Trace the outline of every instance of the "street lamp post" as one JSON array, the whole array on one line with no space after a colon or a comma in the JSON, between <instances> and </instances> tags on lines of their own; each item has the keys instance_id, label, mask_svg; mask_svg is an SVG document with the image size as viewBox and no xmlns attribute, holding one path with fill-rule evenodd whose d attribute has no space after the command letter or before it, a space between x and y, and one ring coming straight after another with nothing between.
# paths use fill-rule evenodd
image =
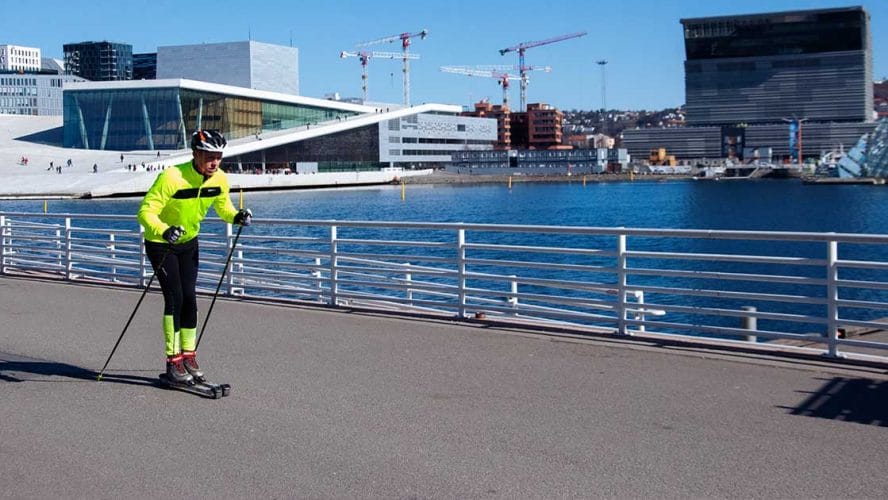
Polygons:
<instances>
[{"instance_id":1,"label":"street lamp post","mask_svg":"<svg viewBox=\"0 0 888 500\"><path fill-rule=\"evenodd\" d=\"M601 68L601 80L602 78L601 87L602 111L602 124L603 132L606 136L608 133L608 127L606 99L606 74L605 67L608 62L607 60L600 60L596 62Z\"/></svg>"}]
</instances>

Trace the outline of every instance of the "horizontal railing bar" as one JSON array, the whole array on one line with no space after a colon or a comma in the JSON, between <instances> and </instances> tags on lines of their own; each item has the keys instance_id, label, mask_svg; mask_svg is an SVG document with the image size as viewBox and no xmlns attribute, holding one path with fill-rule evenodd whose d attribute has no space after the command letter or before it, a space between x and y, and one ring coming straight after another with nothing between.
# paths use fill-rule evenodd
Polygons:
<instances>
[{"instance_id":1,"label":"horizontal railing bar","mask_svg":"<svg viewBox=\"0 0 888 500\"><path fill-rule=\"evenodd\" d=\"M875 321L853 320L854 319L839 318L837 321L839 325L846 326L850 326L868 328L874 328L884 330L888 330L888 323Z\"/></svg>"},{"instance_id":2,"label":"horizontal railing bar","mask_svg":"<svg viewBox=\"0 0 888 500\"><path fill-rule=\"evenodd\" d=\"M287 255L311 257L329 257L329 251L325 251L305 249L290 249L266 247L255 247L247 245L239 245L238 249L244 253L265 254Z\"/></svg>"},{"instance_id":3,"label":"horizontal railing bar","mask_svg":"<svg viewBox=\"0 0 888 500\"><path fill-rule=\"evenodd\" d=\"M816 298L797 295L777 294L772 294L753 292L723 291L719 290L666 287L633 284L631 288L647 293L651 293L669 295L686 295L717 298L725 298L743 300L766 301L822 305L827 303L826 298Z\"/></svg>"},{"instance_id":4,"label":"horizontal railing bar","mask_svg":"<svg viewBox=\"0 0 888 500\"><path fill-rule=\"evenodd\" d=\"M329 244L329 239L320 237L306 236L285 236L265 234L254 234L250 235L246 234L242 234L240 241L245 242L296 242L312 244Z\"/></svg>"},{"instance_id":5,"label":"horizontal railing bar","mask_svg":"<svg viewBox=\"0 0 888 500\"><path fill-rule=\"evenodd\" d=\"M870 309L884 310L888 310L888 303L877 302L857 300L838 299L835 304L839 307L848 307Z\"/></svg>"},{"instance_id":6,"label":"horizontal railing bar","mask_svg":"<svg viewBox=\"0 0 888 500\"><path fill-rule=\"evenodd\" d=\"M813 285L822 286L826 284L826 279L796 276L731 273L708 271L694 271L640 268L631 268L626 271L628 275L667 277L678 277L702 279L711 279L737 281L751 281L772 282L799 285Z\"/></svg>"},{"instance_id":7,"label":"horizontal railing bar","mask_svg":"<svg viewBox=\"0 0 888 500\"><path fill-rule=\"evenodd\" d=\"M470 272L464 273L467 279L482 281L492 281L509 283L514 282L521 284L534 285L552 288L577 290L586 291L598 291L607 293L607 291L612 290L617 286L614 284L610 284L549 279L525 277L519 276L518 277L512 276L485 274Z\"/></svg>"},{"instance_id":8,"label":"horizontal railing bar","mask_svg":"<svg viewBox=\"0 0 888 500\"><path fill-rule=\"evenodd\" d=\"M549 263L537 263L525 261L497 260L472 258L465 258L466 264L477 265L482 265L498 267L514 267L534 269L563 270L588 272L591 273L611 273L614 269L611 267L571 264Z\"/></svg>"},{"instance_id":9,"label":"horizontal railing bar","mask_svg":"<svg viewBox=\"0 0 888 500\"><path fill-rule=\"evenodd\" d=\"M626 257L682 260L752 263L778 264L785 265L789 264L794 265L821 266L826 264L826 260L822 259L799 257L759 256L746 256L734 254L681 253L673 252L633 251L626 251Z\"/></svg>"},{"instance_id":10,"label":"horizontal railing bar","mask_svg":"<svg viewBox=\"0 0 888 500\"><path fill-rule=\"evenodd\" d=\"M836 280L836 286L843 288L853 288L862 289L860 288L883 290L888 290L888 283L876 282L869 281L847 280L843 280L839 279L841 280Z\"/></svg>"},{"instance_id":11,"label":"horizontal railing bar","mask_svg":"<svg viewBox=\"0 0 888 500\"><path fill-rule=\"evenodd\" d=\"M348 244L369 245L377 245L414 247L435 248L455 248L457 244L450 242L427 242L400 240L373 240L361 239L337 238L337 243L341 245Z\"/></svg>"},{"instance_id":12,"label":"horizontal railing bar","mask_svg":"<svg viewBox=\"0 0 888 500\"><path fill-rule=\"evenodd\" d=\"M828 320L822 317L787 313L776 313L758 310L753 311L697 306L684 306L668 304L646 302L641 307L647 310L653 309L660 310L667 312L672 312L713 316L745 318L743 317L752 317L760 319L765 319L785 321L800 323L827 324Z\"/></svg>"},{"instance_id":13,"label":"horizontal railing bar","mask_svg":"<svg viewBox=\"0 0 888 500\"><path fill-rule=\"evenodd\" d=\"M406 283L372 282L340 279L336 281L340 287L355 286L361 286L369 288L376 288L390 290L398 290L405 291L409 290L415 293L424 293L426 288L422 286L418 286L412 283L408 284ZM433 292L448 289L445 287L429 287L428 291Z\"/></svg>"},{"instance_id":14,"label":"horizontal railing bar","mask_svg":"<svg viewBox=\"0 0 888 500\"><path fill-rule=\"evenodd\" d=\"M586 255L598 257L612 257L617 255L614 251L595 249L567 248L541 246L527 246L498 244L466 243L464 247L468 250L486 250L510 252L545 253L572 255Z\"/></svg>"},{"instance_id":15,"label":"horizontal railing bar","mask_svg":"<svg viewBox=\"0 0 888 500\"><path fill-rule=\"evenodd\" d=\"M337 270L341 270L369 272L384 272L392 274L411 274L414 276L430 276L453 277L458 276L458 271L454 270L447 270L443 269L437 270L429 270L417 268L380 268L372 267L350 266L337 266Z\"/></svg>"},{"instance_id":16,"label":"horizontal railing bar","mask_svg":"<svg viewBox=\"0 0 888 500\"><path fill-rule=\"evenodd\" d=\"M616 306L616 302L613 298L609 301L603 300L585 299L553 295L520 293L513 296L519 300L519 304L529 301L546 302L564 305L581 306L599 309L613 310ZM472 288L466 288L467 293L470 292L474 295L487 296L495 296L507 298L512 298L513 294L507 291L500 291Z\"/></svg>"},{"instance_id":17,"label":"horizontal railing bar","mask_svg":"<svg viewBox=\"0 0 888 500\"><path fill-rule=\"evenodd\" d=\"M515 308L504 306L476 306L480 311L487 312L494 311L506 314L531 313L535 313L534 318L559 318L563 320L592 320L609 323L617 323L619 320L615 317L608 316L591 313L576 312L567 310L542 310L542 308L523 307L519 304L519 308ZM466 306L471 308L471 305Z\"/></svg>"},{"instance_id":18,"label":"horizontal railing bar","mask_svg":"<svg viewBox=\"0 0 888 500\"><path fill-rule=\"evenodd\" d=\"M455 263L455 259L452 257L441 257L414 255L383 254L363 253L356 253L344 252L337 254L339 261L355 259L377 259L381 260L385 259L398 261L413 260L424 262Z\"/></svg>"},{"instance_id":19,"label":"horizontal railing bar","mask_svg":"<svg viewBox=\"0 0 888 500\"><path fill-rule=\"evenodd\" d=\"M856 338L852 339L839 339L838 341L839 345L844 346L850 346L863 348L882 349L888 349L888 343L863 340Z\"/></svg>"},{"instance_id":20,"label":"horizontal railing bar","mask_svg":"<svg viewBox=\"0 0 888 500\"><path fill-rule=\"evenodd\" d=\"M857 260L837 260L836 265L840 268L856 268L878 270L888 270L888 262L863 261Z\"/></svg>"},{"instance_id":21,"label":"horizontal railing bar","mask_svg":"<svg viewBox=\"0 0 888 500\"><path fill-rule=\"evenodd\" d=\"M819 343L824 343L828 340L820 335L812 334L797 334L771 331L724 327L713 325L706 325L679 323L670 322L655 320L640 320L626 319L627 323L636 324L643 324L649 328L670 328L695 331L713 334L746 337L750 336L763 337L771 339L780 339L803 340Z\"/></svg>"}]
</instances>

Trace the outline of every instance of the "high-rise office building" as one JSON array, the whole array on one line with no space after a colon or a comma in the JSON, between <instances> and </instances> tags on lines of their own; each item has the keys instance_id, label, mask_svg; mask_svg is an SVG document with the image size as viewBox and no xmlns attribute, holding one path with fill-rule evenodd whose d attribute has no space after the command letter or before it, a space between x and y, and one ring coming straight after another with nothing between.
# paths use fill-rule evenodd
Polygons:
<instances>
[{"instance_id":1,"label":"high-rise office building","mask_svg":"<svg viewBox=\"0 0 888 500\"><path fill-rule=\"evenodd\" d=\"M67 44L63 46L66 73L76 75L92 81L104 81L131 80L133 75L133 65L132 46L128 44L104 41L98 42L84 42Z\"/></svg>"},{"instance_id":2,"label":"high-rise office building","mask_svg":"<svg viewBox=\"0 0 888 500\"><path fill-rule=\"evenodd\" d=\"M872 52L869 14L861 7L823 9L686 19L681 20L685 44L686 127L633 129L623 131L623 143L633 157L644 157L653 148L662 148L682 159L737 157L742 160L744 149L770 148L775 160L790 158L798 162L798 155L812 157L833 149L852 147L862 135L875 129L873 118ZM804 151L802 145L799 121L804 122Z\"/></svg>"},{"instance_id":3,"label":"high-rise office building","mask_svg":"<svg viewBox=\"0 0 888 500\"><path fill-rule=\"evenodd\" d=\"M861 7L839 8L686 19L682 19L686 54L685 71L687 125L719 125L777 123L788 117L806 118L809 122L871 121L873 108L871 39L868 13Z\"/></svg>"}]
</instances>

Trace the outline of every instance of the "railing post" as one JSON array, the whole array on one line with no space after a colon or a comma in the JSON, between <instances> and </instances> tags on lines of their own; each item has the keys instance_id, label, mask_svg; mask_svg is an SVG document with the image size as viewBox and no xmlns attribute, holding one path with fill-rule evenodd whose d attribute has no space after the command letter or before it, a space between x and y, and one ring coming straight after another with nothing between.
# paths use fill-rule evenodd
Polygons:
<instances>
[{"instance_id":1,"label":"railing post","mask_svg":"<svg viewBox=\"0 0 888 500\"><path fill-rule=\"evenodd\" d=\"M65 234L64 245L65 251L64 256L65 278L67 280L71 280L71 270L73 265L72 260L72 255L71 251L72 247L71 236L71 219L68 217L65 218Z\"/></svg>"},{"instance_id":2,"label":"railing post","mask_svg":"<svg viewBox=\"0 0 888 500\"><path fill-rule=\"evenodd\" d=\"M511 280L510 285L510 292L508 300L509 304L514 311L510 314L513 316L517 315L518 301L518 290L517 275L510 275Z\"/></svg>"},{"instance_id":3,"label":"railing post","mask_svg":"<svg viewBox=\"0 0 888 500\"><path fill-rule=\"evenodd\" d=\"M317 256L314 261L316 268L311 274L315 279L315 286L318 292L317 297L318 302L322 302L322 272L320 271L321 263L321 259Z\"/></svg>"},{"instance_id":4,"label":"railing post","mask_svg":"<svg viewBox=\"0 0 888 500\"><path fill-rule=\"evenodd\" d=\"M634 316L634 319L642 321L642 323L638 327L639 332L646 332L644 322L646 318L644 308L644 295L643 291L637 290L632 293L636 300L636 306L638 309Z\"/></svg>"},{"instance_id":5,"label":"railing post","mask_svg":"<svg viewBox=\"0 0 888 500\"><path fill-rule=\"evenodd\" d=\"M828 350L826 354L830 357L839 357L837 346L838 342L838 309L837 305L838 295L838 290L837 286L838 274L837 262L838 258L837 241L829 241L827 244L827 321L827 342Z\"/></svg>"},{"instance_id":6,"label":"railing post","mask_svg":"<svg viewBox=\"0 0 888 500\"><path fill-rule=\"evenodd\" d=\"M754 315L750 315L742 318L741 321L741 327L746 330L753 331L757 331L757 317ZM758 310L755 306L742 306L742 309L747 312L754 313ZM746 336L746 340L753 343L757 342L757 336L751 334Z\"/></svg>"},{"instance_id":7,"label":"railing post","mask_svg":"<svg viewBox=\"0 0 888 500\"><path fill-rule=\"evenodd\" d=\"M627 329L626 318L627 320L627 304L626 300L627 284L627 269L626 246L626 234L618 234L617 251L617 304L618 324L617 333L621 335L630 335Z\"/></svg>"},{"instance_id":8,"label":"railing post","mask_svg":"<svg viewBox=\"0 0 888 500\"><path fill-rule=\"evenodd\" d=\"M233 295L234 272L235 266L234 261L230 262L224 262L223 267L220 272L225 273L227 272L226 289L226 293L229 297ZM226 256L233 251L233 224L226 223L225 231L226 237L226 250L225 254ZM225 268L226 263L230 267Z\"/></svg>"},{"instance_id":9,"label":"railing post","mask_svg":"<svg viewBox=\"0 0 888 500\"><path fill-rule=\"evenodd\" d=\"M0 274L5 274L6 255L7 235L7 221L5 216L0 215Z\"/></svg>"},{"instance_id":10,"label":"railing post","mask_svg":"<svg viewBox=\"0 0 888 500\"><path fill-rule=\"evenodd\" d=\"M337 228L335 225L330 225L330 239L330 297L329 303L332 307L337 305L338 285L338 255Z\"/></svg>"},{"instance_id":11,"label":"railing post","mask_svg":"<svg viewBox=\"0 0 888 500\"><path fill-rule=\"evenodd\" d=\"M110 256L112 261L112 265L111 282L114 283L118 281L117 278L116 255L115 234L110 232L109 237L109 246Z\"/></svg>"},{"instance_id":12,"label":"railing post","mask_svg":"<svg viewBox=\"0 0 888 500\"><path fill-rule=\"evenodd\" d=\"M465 230L460 228L457 232L457 245L458 295L457 314L458 318L462 319L466 317L466 265L465 258L466 254L465 245Z\"/></svg>"},{"instance_id":13,"label":"railing post","mask_svg":"<svg viewBox=\"0 0 888 500\"><path fill-rule=\"evenodd\" d=\"M138 285L142 288L148 285L145 277L146 271L146 261L147 257L145 245L144 228L139 224L139 276Z\"/></svg>"},{"instance_id":14,"label":"railing post","mask_svg":"<svg viewBox=\"0 0 888 500\"><path fill-rule=\"evenodd\" d=\"M409 272L405 272L405 281L407 285L406 293L406 297L409 305L413 306L413 292L410 286L412 279L412 274ZM403 263L406 269L409 269L410 263Z\"/></svg>"}]
</instances>

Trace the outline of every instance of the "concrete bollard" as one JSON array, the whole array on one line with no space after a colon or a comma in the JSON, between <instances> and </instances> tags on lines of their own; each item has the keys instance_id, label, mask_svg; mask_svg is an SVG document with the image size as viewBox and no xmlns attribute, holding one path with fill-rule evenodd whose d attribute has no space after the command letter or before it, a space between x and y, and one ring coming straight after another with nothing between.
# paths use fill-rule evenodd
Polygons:
<instances>
[{"instance_id":1,"label":"concrete bollard","mask_svg":"<svg viewBox=\"0 0 888 500\"><path fill-rule=\"evenodd\" d=\"M753 316L742 317L742 323L741 327L746 330L750 330L753 331L757 330L757 317ZM757 308L753 306L743 306L742 309L748 312L756 312ZM754 335L747 335L745 339L749 342L757 342L757 337Z\"/></svg>"}]
</instances>

